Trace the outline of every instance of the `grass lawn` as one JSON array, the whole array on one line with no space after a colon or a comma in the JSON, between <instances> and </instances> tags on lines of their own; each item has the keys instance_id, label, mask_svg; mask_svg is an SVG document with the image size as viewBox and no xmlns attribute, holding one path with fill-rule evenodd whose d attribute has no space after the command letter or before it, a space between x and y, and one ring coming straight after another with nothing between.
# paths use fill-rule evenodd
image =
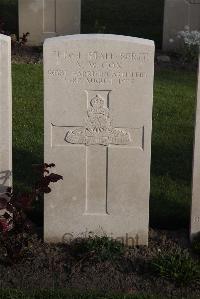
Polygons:
<instances>
[{"instance_id":1,"label":"grass lawn","mask_svg":"<svg viewBox=\"0 0 200 299\"><path fill-rule=\"evenodd\" d=\"M183 71L174 71L164 70L156 73L155 78L154 101L153 124L152 149L151 187L150 218L151 225L164 228L176 228L188 226L190 218L191 184L192 170L193 144L196 97L196 74L191 72Z\"/></svg>"},{"instance_id":2,"label":"grass lawn","mask_svg":"<svg viewBox=\"0 0 200 299\"><path fill-rule=\"evenodd\" d=\"M155 79L154 106L153 119L152 155L151 184L150 219L151 226L163 228L180 228L188 226L189 219L191 192L192 157L195 107L196 77L195 73L187 71L165 70L161 70L156 72ZM13 132L14 186L18 188L24 188L31 185L33 178L30 167L32 163L42 163L43 157L43 78L41 65L22 65L13 65Z\"/></svg>"},{"instance_id":3,"label":"grass lawn","mask_svg":"<svg viewBox=\"0 0 200 299\"><path fill-rule=\"evenodd\" d=\"M18 188L24 188L31 185L33 178L31 170L31 165L35 163L41 163L43 160L43 81L42 66L38 65L14 65L13 68L13 157L14 179L14 186Z\"/></svg>"}]
</instances>

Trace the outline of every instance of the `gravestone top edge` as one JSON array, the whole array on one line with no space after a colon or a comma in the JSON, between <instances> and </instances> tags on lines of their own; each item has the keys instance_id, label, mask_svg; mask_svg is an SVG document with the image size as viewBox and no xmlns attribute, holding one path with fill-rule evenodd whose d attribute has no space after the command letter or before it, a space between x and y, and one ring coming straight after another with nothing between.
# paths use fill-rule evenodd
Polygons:
<instances>
[{"instance_id":1,"label":"gravestone top edge","mask_svg":"<svg viewBox=\"0 0 200 299\"><path fill-rule=\"evenodd\" d=\"M0 34L0 40L10 41L11 39L11 37L6 35Z\"/></svg>"},{"instance_id":2,"label":"gravestone top edge","mask_svg":"<svg viewBox=\"0 0 200 299\"><path fill-rule=\"evenodd\" d=\"M143 45L150 46L154 48L155 48L155 44L153 40L151 40L135 37L121 35L107 34L76 34L74 35L68 35L56 37L49 38L45 39L44 43L44 47L48 45L49 44L53 44L60 41L82 41L97 40L101 41L101 40L121 42L126 42Z\"/></svg>"}]
</instances>

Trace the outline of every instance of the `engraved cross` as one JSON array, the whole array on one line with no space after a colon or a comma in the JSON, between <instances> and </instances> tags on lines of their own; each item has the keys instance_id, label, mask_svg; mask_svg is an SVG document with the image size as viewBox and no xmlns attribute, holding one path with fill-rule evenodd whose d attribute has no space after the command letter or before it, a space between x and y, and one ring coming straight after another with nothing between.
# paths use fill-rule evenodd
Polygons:
<instances>
[{"instance_id":1,"label":"engraved cross","mask_svg":"<svg viewBox=\"0 0 200 299\"><path fill-rule=\"evenodd\" d=\"M107 206L108 198L108 179L109 147L113 146L116 147L118 146L126 148L133 147L143 150L143 139L144 131L143 127L139 128L131 128L113 127L109 107L109 98L111 91L91 90L86 90L87 98L87 115L85 121L85 126L79 127L66 127L65 136L63 136L65 144L82 145L86 147L86 198L84 215L108 215L109 213Z\"/></svg>"}]
</instances>

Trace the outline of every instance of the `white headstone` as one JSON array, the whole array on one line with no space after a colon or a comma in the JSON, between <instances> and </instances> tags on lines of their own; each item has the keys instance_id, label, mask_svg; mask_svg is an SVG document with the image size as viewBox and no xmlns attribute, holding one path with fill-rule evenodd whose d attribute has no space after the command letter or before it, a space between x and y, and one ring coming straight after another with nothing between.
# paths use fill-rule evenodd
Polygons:
<instances>
[{"instance_id":1,"label":"white headstone","mask_svg":"<svg viewBox=\"0 0 200 299\"><path fill-rule=\"evenodd\" d=\"M191 221L191 239L192 239L198 234L200 234L200 56L199 58L199 63L198 80L197 97L196 116L195 137L194 151L193 166L193 179L192 198Z\"/></svg>"},{"instance_id":2,"label":"white headstone","mask_svg":"<svg viewBox=\"0 0 200 299\"><path fill-rule=\"evenodd\" d=\"M180 49L181 43L176 34L180 31L185 30L188 26L190 30L200 30L200 0L165 0L164 16L163 39L163 50L168 51L175 51Z\"/></svg>"},{"instance_id":3,"label":"white headstone","mask_svg":"<svg viewBox=\"0 0 200 299\"><path fill-rule=\"evenodd\" d=\"M47 38L62 35L71 34L75 34L80 33L81 6L81 0L19 0L19 32L20 38L24 33L29 32L30 34L28 38L28 44L33 45L38 45L42 44L46 37Z\"/></svg>"},{"instance_id":4,"label":"white headstone","mask_svg":"<svg viewBox=\"0 0 200 299\"><path fill-rule=\"evenodd\" d=\"M4 192L8 186L11 186L12 182L12 106L11 83L11 41L10 37L0 34L0 192Z\"/></svg>"},{"instance_id":5,"label":"white headstone","mask_svg":"<svg viewBox=\"0 0 200 299\"><path fill-rule=\"evenodd\" d=\"M64 177L64 181L56 184L53 188L53 192L45 197L45 241L61 241L63 237L71 235L77 238L81 233L92 232L97 234L105 232L109 236L126 240L133 244L148 244L149 204L150 174L151 139L153 90L154 45L152 41L130 37L111 35L88 35L78 35L47 39L44 45L44 73L45 95L45 162L52 162L56 164L56 172Z\"/></svg>"}]
</instances>

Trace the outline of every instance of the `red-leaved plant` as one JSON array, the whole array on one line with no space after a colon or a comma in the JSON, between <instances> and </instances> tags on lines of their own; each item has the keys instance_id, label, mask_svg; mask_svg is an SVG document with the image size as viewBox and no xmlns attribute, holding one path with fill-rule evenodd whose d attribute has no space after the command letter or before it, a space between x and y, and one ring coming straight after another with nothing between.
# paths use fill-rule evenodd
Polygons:
<instances>
[{"instance_id":1,"label":"red-leaved plant","mask_svg":"<svg viewBox=\"0 0 200 299\"><path fill-rule=\"evenodd\" d=\"M11 188L8 188L6 192L0 195L0 236L6 250L10 261L14 262L14 259L18 259L20 255L23 245L23 235L32 231L33 225L29 219L27 215L33 208L35 202L42 198L43 194L51 192L50 183L55 183L63 178L62 176L55 173L50 172L51 168L55 167L55 163L47 164L46 163L41 165L33 165L35 170L39 173L39 180L35 184L31 191L26 193L22 193L14 194ZM11 235L13 239L13 235L16 236L17 242L17 246L13 245L13 242L11 242Z\"/></svg>"},{"instance_id":2,"label":"red-leaved plant","mask_svg":"<svg viewBox=\"0 0 200 299\"><path fill-rule=\"evenodd\" d=\"M40 174L40 178L35 184L33 190L29 193L16 194L12 193L12 189L8 188L6 192L0 195L0 232L5 233L13 229L21 232L29 228L30 223L25 214L33 208L34 202L38 200L40 196L46 193L51 193L50 183L54 183L64 178L59 175L54 173L50 173L49 169L56 166L53 164L45 164L43 165L34 165L34 167Z\"/></svg>"}]
</instances>

